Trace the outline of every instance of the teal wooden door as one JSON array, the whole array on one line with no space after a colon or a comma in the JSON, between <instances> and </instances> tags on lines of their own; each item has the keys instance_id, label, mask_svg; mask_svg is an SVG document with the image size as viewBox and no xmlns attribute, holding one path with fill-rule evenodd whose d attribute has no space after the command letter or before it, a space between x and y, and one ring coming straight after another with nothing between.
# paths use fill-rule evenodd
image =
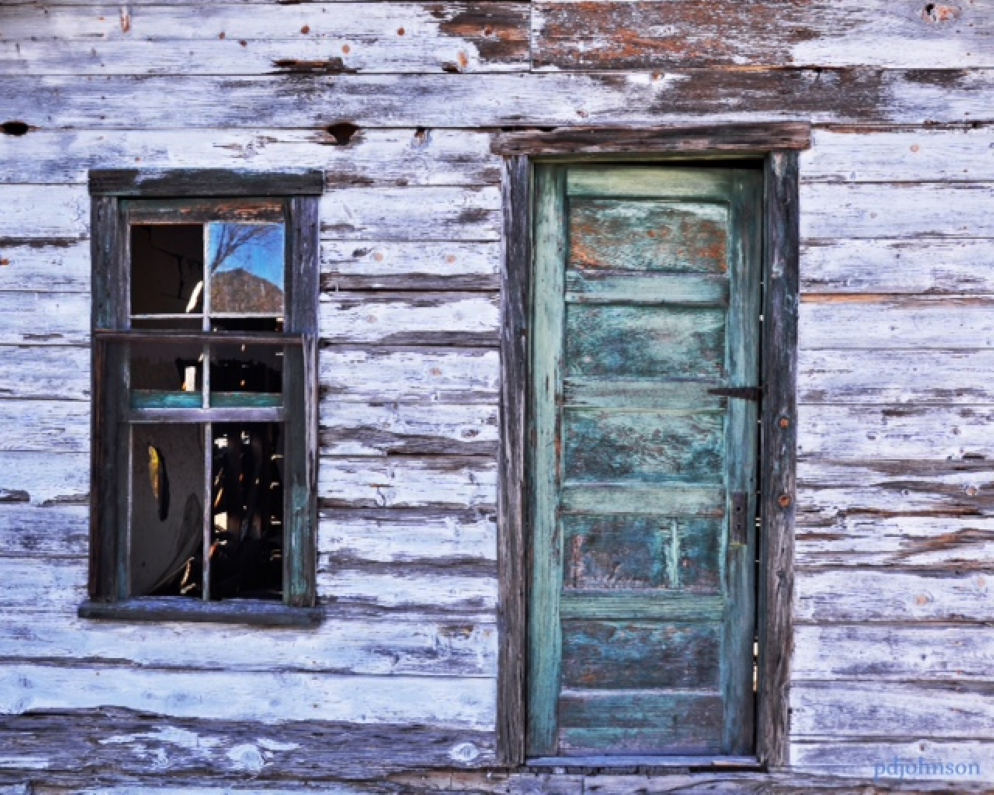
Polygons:
<instances>
[{"instance_id":1,"label":"teal wooden door","mask_svg":"<svg viewBox=\"0 0 994 795\"><path fill-rule=\"evenodd\" d=\"M530 406L531 581L529 604L528 747L529 755L741 755L753 751L753 639L755 620L757 401L711 394L710 389L758 385L762 172L741 169L646 166L536 166Z\"/></svg>"}]
</instances>

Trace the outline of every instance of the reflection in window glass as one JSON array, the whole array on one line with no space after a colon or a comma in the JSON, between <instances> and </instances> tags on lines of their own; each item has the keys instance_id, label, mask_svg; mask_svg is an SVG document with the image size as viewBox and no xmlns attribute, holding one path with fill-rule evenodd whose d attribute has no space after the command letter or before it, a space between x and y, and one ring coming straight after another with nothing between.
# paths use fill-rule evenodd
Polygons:
<instances>
[{"instance_id":1,"label":"reflection in window glass","mask_svg":"<svg viewBox=\"0 0 994 795\"><path fill-rule=\"evenodd\" d=\"M201 313L203 306L203 229L201 225L178 224L132 225L130 236L131 258L131 315Z\"/></svg>"},{"instance_id":2,"label":"reflection in window glass","mask_svg":"<svg viewBox=\"0 0 994 795\"><path fill-rule=\"evenodd\" d=\"M284 310L284 229L282 224L251 224L219 222L208 224L208 250L211 313L227 313L281 315Z\"/></svg>"}]
</instances>

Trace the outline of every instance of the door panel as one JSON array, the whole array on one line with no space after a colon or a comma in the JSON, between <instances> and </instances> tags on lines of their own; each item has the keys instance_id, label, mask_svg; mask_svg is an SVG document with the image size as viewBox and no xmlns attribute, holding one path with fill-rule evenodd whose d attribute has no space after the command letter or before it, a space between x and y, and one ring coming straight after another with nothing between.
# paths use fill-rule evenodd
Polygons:
<instances>
[{"instance_id":1,"label":"door panel","mask_svg":"<svg viewBox=\"0 0 994 795\"><path fill-rule=\"evenodd\" d=\"M753 750L753 654L757 404L709 394L708 388L758 385L761 172L742 169L647 167L543 166L536 168L530 422L534 444L531 450L532 579L529 608L529 683L528 752L533 755L624 754L743 754ZM744 517L731 527L733 511Z\"/></svg>"}]
</instances>

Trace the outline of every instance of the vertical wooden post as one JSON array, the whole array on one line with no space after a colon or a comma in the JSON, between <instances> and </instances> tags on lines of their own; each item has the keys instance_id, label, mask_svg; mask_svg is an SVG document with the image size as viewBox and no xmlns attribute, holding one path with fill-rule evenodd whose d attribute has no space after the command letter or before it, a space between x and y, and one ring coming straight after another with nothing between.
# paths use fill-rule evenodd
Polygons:
<instances>
[{"instance_id":1,"label":"vertical wooden post","mask_svg":"<svg viewBox=\"0 0 994 795\"><path fill-rule=\"evenodd\" d=\"M792 654L793 548L795 496L797 341L798 267L798 228L797 153L783 150L767 156L765 170L765 202L766 230L763 371L765 390L762 415L762 451L761 470L763 474L760 513L762 520L759 655L758 672L759 704L757 751L760 761L771 767L785 766L789 760L789 667Z\"/></svg>"},{"instance_id":2,"label":"vertical wooden post","mask_svg":"<svg viewBox=\"0 0 994 795\"><path fill-rule=\"evenodd\" d=\"M525 433L528 361L528 315L531 260L530 203L530 162L524 155L504 159L502 185L504 267L501 273L501 350L499 484L498 506L499 638L497 727L498 759L502 764L513 766L524 762L526 664L527 644L526 621L526 589L527 575L525 533L526 512L525 487Z\"/></svg>"}]
</instances>

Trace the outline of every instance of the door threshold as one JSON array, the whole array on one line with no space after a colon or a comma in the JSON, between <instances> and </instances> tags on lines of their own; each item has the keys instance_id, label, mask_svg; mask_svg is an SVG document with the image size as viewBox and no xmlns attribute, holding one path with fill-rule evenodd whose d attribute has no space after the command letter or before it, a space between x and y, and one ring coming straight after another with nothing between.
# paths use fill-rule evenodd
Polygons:
<instances>
[{"instance_id":1,"label":"door threshold","mask_svg":"<svg viewBox=\"0 0 994 795\"><path fill-rule=\"evenodd\" d=\"M764 766L754 756L672 756L638 755L627 756L615 755L590 756L542 757L526 759L525 768L574 768L610 770L620 768L649 768L663 770L682 769L754 772L763 770Z\"/></svg>"}]
</instances>

